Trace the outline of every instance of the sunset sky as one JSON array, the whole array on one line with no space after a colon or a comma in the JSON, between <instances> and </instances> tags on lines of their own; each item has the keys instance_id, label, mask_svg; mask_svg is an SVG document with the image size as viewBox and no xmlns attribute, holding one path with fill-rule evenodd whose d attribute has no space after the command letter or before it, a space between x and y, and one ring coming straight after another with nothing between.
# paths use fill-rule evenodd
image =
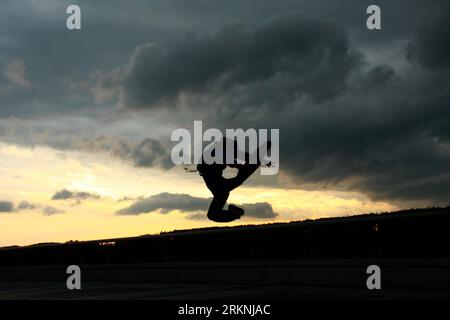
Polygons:
<instances>
[{"instance_id":1,"label":"sunset sky","mask_svg":"<svg viewBox=\"0 0 450 320\"><path fill-rule=\"evenodd\" d=\"M177 128L192 129L194 120L202 120L204 128L280 128L280 172L274 176L262 176L257 172L243 186L232 192L229 202L244 205L246 217L228 225L285 221L388 211L419 206L444 206L450 204L450 25L448 1L377 1L382 11L382 30L367 30L366 23L368 1L299 0L295 1L221 1L201 0L109 1L4 0L0 5L0 246L133 236L171 230L220 225L205 219L211 195L198 173L189 173L170 161L170 133ZM79 4L82 16L82 30L70 31L66 28L66 7L71 4ZM226 174L231 177L235 172L231 169Z\"/></svg>"}]
</instances>

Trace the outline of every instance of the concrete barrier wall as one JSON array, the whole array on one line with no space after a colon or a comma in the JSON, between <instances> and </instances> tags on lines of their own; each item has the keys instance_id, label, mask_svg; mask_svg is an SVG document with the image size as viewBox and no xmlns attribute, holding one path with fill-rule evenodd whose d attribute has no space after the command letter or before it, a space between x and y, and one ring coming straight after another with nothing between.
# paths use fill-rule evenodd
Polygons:
<instances>
[{"instance_id":1,"label":"concrete barrier wall","mask_svg":"<svg viewBox=\"0 0 450 320\"><path fill-rule=\"evenodd\" d=\"M286 261L240 262L168 263L142 264L80 265L82 272L82 281L95 282L133 282L198 283L247 284L291 284L307 286L332 286L355 287L365 286L367 277L366 270L369 265L375 264L381 267L382 287L387 288L406 288L450 290L450 259L381 259L376 261L363 259L347 259L345 260L308 260ZM0 268L0 281L64 281L67 277L66 266L50 266L44 267Z\"/></svg>"}]
</instances>

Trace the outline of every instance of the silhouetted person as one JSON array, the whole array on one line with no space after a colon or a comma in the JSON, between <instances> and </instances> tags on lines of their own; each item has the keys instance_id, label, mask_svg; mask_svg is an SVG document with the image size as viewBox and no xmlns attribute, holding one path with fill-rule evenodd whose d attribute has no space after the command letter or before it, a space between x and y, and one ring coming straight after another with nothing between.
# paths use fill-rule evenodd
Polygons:
<instances>
[{"instance_id":1,"label":"silhouetted person","mask_svg":"<svg viewBox=\"0 0 450 320\"><path fill-rule=\"evenodd\" d=\"M261 163L258 155L257 162L254 164L249 163L250 157L248 153L245 153L245 163L241 164L238 163L236 157L233 164L225 164L226 154L226 145L224 137L223 148L224 152L223 153L224 161L220 164L215 163L211 164L203 163L197 165L197 169L204 180L206 185L213 195L213 199L208 210L207 216L211 220L217 222L230 222L240 218L244 213L243 209L230 204L227 211L224 207L231 191L238 187L251 175L257 170ZM232 178L224 178L222 174L227 166L238 169L238 172L236 176ZM271 145L270 140L267 144L267 151L270 150ZM234 147L235 151L237 151L235 140ZM214 156L215 150L210 153ZM259 148L255 152L258 154Z\"/></svg>"}]
</instances>

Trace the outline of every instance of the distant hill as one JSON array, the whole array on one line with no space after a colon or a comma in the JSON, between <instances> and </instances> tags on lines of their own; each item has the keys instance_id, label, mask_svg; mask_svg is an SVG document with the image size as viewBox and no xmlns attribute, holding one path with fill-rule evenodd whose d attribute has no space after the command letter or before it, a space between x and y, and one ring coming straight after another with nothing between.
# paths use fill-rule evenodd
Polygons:
<instances>
[{"instance_id":1,"label":"distant hill","mask_svg":"<svg viewBox=\"0 0 450 320\"><path fill-rule=\"evenodd\" d=\"M65 243L47 243L21 247L0 248L0 266L8 266L90 264L198 261L232 261L237 260L250 261L298 259L311 258L315 259L334 258L414 258L426 257L439 258L450 257L449 245L450 241L450 207L444 208L428 208L404 210L388 213L376 213L354 216L258 225L249 225L229 227L220 227L179 230L135 237L86 241L73 241Z\"/></svg>"},{"instance_id":2,"label":"distant hill","mask_svg":"<svg viewBox=\"0 0 450 320\"><path fill-rule=\"evenodd\" d=\"M165 235L185 233L224 230L233 230L245 228L261 228L275 226L279 226L303 224L313 223L315 224L332 223L336 223L352 221L364 220L375 216L378 217L388 218L397 217L400 215L411 214L424 214L445 213L450 212L450 206L446 207L438 207L418 208L414 208L390 212L369 213L349 216L331 217L327 217L316 219L309 219L287 222L278 222L254 225L254 224L234 226L210 227L176 230L158 233L160 235ZM151 234L142 236L152 236Z\"/></svg>"}]
</instances>

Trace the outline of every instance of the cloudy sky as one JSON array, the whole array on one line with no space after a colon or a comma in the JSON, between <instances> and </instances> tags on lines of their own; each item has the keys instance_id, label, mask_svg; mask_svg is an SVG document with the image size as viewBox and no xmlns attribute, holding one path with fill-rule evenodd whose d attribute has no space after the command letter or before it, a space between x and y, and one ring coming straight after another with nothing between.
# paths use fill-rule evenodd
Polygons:
<instances>
[{"instance_id":1,"label":"cloudy sky","mask_svg":"<svg viewBox=\"0 0 450 320\"><path fill-rule=\"evenodd\" d=\"M236 223L262 223L386 211L402 208L450 204L450 25L448 1L397 1L266 0L161 0L143 1L108 0L86 1L28 0L19 1L3 0L0 7L0 246L51 241L62 241L138 235L170 230L217 225L204 219L211 195L198 174L188 173L170 161L170 133L178 127L192 129L194 120L202 120L205 128L280 128L280 173L275 176L255 176L231 194L230 201L246 208L246 218ZM66 28L66 7L77 3L81 8L82 30L70 31ZM381 7L382 30L366 29L366 7L375 3Z\"/></svg>"}]
</instances>

